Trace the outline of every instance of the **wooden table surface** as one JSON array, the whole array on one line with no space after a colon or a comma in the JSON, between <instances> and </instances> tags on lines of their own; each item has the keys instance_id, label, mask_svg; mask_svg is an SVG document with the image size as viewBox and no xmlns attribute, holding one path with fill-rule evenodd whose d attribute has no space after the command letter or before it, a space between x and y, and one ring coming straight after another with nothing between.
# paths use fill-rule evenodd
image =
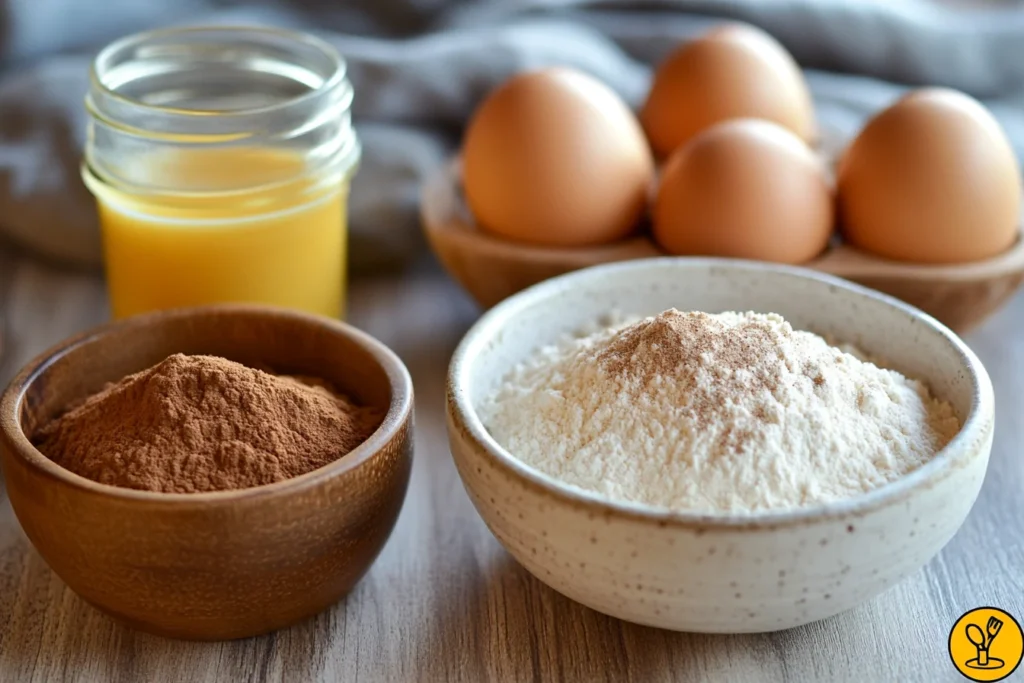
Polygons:
<instances>
[{"instance_id":1,"label":"wooden table surface","mask_svg":"<svg viewBox=\"0 0 1024 683\"><path fill-rule=\"evenodd\" d=\"M416 385L417 426L415 464L408 496L393 536L369 574L349 597L327 612L284 631L250 640L213 644L170 641L129 630L103 616L75 596L52 574L24 536L4 494L0 491L0 681L228 681L232 680L429 681L862 681L963 681L951 664L945 646L952 623L965 609L992 604L1024 618L1024 294L967 339L992 374L997 400L997 431L988 478L972 515L947 548L923 570L871 602L836 618L777 634L730 636L679 634L623 623L571 602L531 577L494 540L472 508L449 457L443 421L443 383L450 352L479 313L465 295L434 267L397 277L358 281L351 290L351 320L391 346L407 363ZM0 383L5 384L22 364L44 348L107 317L103 284L95 275L62 271L0 246ZM1024 666L1011 679L1024 680Z\"/></svg>"}]
</instances>

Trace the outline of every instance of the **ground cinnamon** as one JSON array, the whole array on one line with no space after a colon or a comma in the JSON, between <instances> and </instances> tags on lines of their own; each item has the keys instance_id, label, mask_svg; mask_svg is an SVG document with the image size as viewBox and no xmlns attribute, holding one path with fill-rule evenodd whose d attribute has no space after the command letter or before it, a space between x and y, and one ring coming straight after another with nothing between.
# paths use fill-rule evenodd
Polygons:
<instances>
[{"instance_id":1,"label":"ground cinnamon","mask_svg":"<svg viewBox=\"0 0 1024 683\"><path fill-rule=\"evenodd\" d=\"M382 415L375 409L359 406L321 381L275 375L218 357L175 354L148 369L120 380L44 426L33 439L39 449L56 463L80 475L105 484L149 491L184 493L246 488L284 480L317 469L343 456L365 440L380 423Z\"/></svg>"}]
</instances>

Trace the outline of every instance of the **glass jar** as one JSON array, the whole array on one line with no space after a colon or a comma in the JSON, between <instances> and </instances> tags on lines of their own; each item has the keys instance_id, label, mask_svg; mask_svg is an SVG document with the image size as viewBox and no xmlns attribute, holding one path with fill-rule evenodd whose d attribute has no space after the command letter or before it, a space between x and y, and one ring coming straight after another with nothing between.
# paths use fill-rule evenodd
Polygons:
<instances>
[{"instance_id":1,"label":"glass jar","mask_svg":"<svg viewBox=\"0 0 1024 683\"><path fill-rule=\"evenodd\" d=\"M273 29L216 27L161 30L123 38L104 49L94 61L86 107L90 117L83 169L84 180L97 199L112 312L115 318L151 310L221 302L255 302L295 308L334 317L344 314L347 249L346 208L349 184L361 151L350 117L352 94L344 60L326 43L306 35Z\"/></svg>"}]
</instances>

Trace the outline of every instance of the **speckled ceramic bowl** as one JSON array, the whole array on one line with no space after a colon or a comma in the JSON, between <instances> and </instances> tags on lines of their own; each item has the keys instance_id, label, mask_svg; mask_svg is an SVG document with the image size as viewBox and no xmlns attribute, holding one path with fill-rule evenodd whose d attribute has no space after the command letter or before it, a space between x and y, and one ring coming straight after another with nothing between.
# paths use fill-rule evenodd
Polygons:
<instances>
[{"instance_id":1,"label":"speckled ceramic bowl","mask_svg":"<svg viewBox=\"0 0 1024 683\"><path fill-rule=\"evenodd\" d=\"M531 573L556 590L599 611L634 622L678 630L706 632L757 632L789 628L836 614L873 597L927 563L957 532L975 501L985 474L995 426L992 385L981 362L954 334L933 319L896 300L849 283L801 269L728 260L683 258L637 261L596 267L544 282L510 298L490 311L470 330L454 355L449 376L448 423L452 454L469 495L495 536ZM753 515L709 514L663 511L640 505L620 503L565 485L520 462L490 438L474 407L513 365L536 349L614 309L627 314L651 315L670 307L702 311L745 310L780 313L796 327L832 335L882 357L905 374L925 380L937 395L951 403L964 425L959 435L929 463L891 484L849 500L795 510Z\"/></svg>"}]
</instances>

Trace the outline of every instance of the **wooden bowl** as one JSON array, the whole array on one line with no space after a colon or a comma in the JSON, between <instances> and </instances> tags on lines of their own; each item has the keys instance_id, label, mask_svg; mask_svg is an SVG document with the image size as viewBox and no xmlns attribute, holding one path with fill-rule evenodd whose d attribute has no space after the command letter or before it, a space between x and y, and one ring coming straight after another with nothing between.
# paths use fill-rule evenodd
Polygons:
<instances>
[{"instance_id":1,"label":"wooden bowl","mask_svg":"<svg viewBox=\"0 0 1024 683\"><path fill-rule=\"evenodd\" d=\"M993 387L984 366L961 340L933 319L895 299L830 276L775 264L700 258L665 258L600 266L540 283L491 309L467 332L452 358L448 379L447 412L451 453L472 502L494 535L527 570L557 591L596 610L628 621L675 630L726 633L775 631L826 618L867 601L919 569L940 551L962 525L981 489L991 450L995 418ZM567 484L520 460L491 436L477 408L510 370L542 348L592 325L612 309L630 317L652 315L674 306L684 310L775 310L798 328L829 334L890 362L893 368L925 381L937 396L950 402L962 424L959 434L927 463L892 482L855 497L784 510L744 514L665 509L616 499Z\"/></svg>"},{"instance_id":2,"label":"wooden bowl","mask_svg":"<svg viewBox=\"0 0 1024 683\"><path fill-rule=\"evenodd\" d=\"M411 468L413 397L411 378L399 358L378 341L344 323L298 313L253 306L216 306L144 315L86 332L42 354L21 371L0 399L0 453L11 505L30 540L57 575L77 594L107 614L141 630L172 637L207 640L241 638L275 630L324 610L348 592L371 565L388 538L403 503ZM124 489L98 483L62 469L29 442L34 430L74 402L131 373L143 370L175 352L218 355L249 365L263 364L277 371L324 377L360 402L388 409L381 425L363 444L333 463L294 479L249 489L191 494L168 494Z\"/></svg>"},{"instance_id":3,"label":"wooden bowl","mask_svg":"<svg viewBox=\"0 0 1024 683\"><path fill-rule=\"evenodd\" d=\"M487 234L477 229L462 196L458 163L454 162L436 171L425 183L421 204L421 218L428 241L446 269L483 307L488 308L509 296L542 280L586 267L613 262L667 255L645 234L610 245L578 248L553 248L517 243ZM1010 250L994 258L981 262L938 266L904 263L881 259L844 244L835 244L819 257L803 266L817 271L838 276L894 296L929 313L958 332L963 332L978 324L1002 305L1024 281L1024 239L1019 239Z\"/></svg>"}]
</instances>

